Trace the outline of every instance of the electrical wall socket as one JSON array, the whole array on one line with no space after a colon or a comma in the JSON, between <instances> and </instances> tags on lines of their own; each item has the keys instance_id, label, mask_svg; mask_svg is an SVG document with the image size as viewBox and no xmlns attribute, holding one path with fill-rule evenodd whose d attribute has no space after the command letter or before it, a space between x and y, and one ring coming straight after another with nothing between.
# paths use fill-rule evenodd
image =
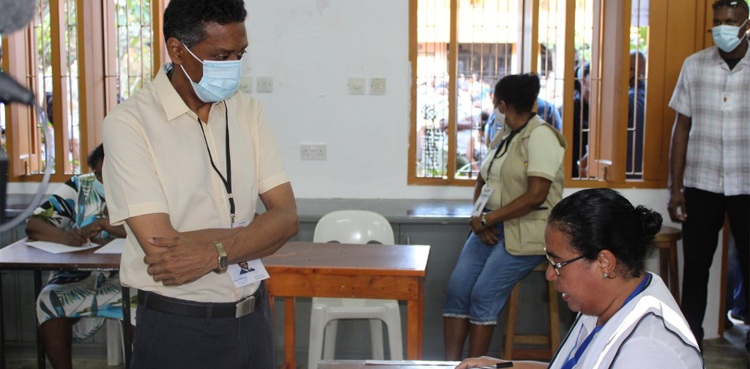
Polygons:
<instances>
[{"instance_id":1,"label":"electrical wall socket","mask_svg":"<svg viewBox=\"0 0 750 369\"><path fill-rule=\"evenodd\" d=\"M260 93L269 93L273 92L273 78L271 77L258 77L256 78L257 82L257 92Z\"/></svg>"},{"instance_id":2,"label":"electrical wall socket","mask_svg":"<svg viewBox=\"0 0 750 369\"><path fill-rule=\"evenodd\" d=\"M365 78L359 77L351 77L348 81L348 93L351 95L365 95Z\"/></svg>"},{"instance_id":3,"label":"electrical wall socket","mask_svg":"<svg viewBox=\"0 0 750 369\"><path fill-rule=\"evenodd\" d=\"M240 81L239 90L247 94L252 94L253 90L252 81L252 77L248 77L244 76L240 78Z\"/></svg>"},{"instance_id":4,"label":"electrical wall socket","mask_svg":"<svg viewBox=\"0 0 750 369\"><path fill-rule=\"evenodd\" d=\"M317 160L322 161L326 160L327 156L327 152L326 144L300 144L300 156L301 160Z\"/></svg>"},{"instance_id":5,"label":"electrical wall socket","mask_svg":"<svg viewBox=\"0 0 750 369\"><path fill-rule=\"evenodd\" d=\"M370 81L370 95L385 95L386 87L386 82L385 78L371 78Z\"/></svg>"}]
</instances>

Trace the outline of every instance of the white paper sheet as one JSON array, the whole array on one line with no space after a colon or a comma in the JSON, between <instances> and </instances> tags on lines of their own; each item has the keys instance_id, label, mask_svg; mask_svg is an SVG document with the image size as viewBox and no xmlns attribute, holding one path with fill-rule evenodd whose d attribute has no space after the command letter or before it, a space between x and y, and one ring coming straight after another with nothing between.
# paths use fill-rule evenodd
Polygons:
<instances>
[{"instance_id":1,"label":"white paper sheet","mask_svg":"<svg viewBox=\"0 0 750 369\"><path fill-rule=\"evenodd\" d=\"M409 360L406 361L402 360L365 360L365 365L391 365L405 364L417 366L455 366L461 363L458 361L425 361L415 360L417 361Z\"/></svg>"},{"instance_id":2,"label":"white paper sheet","mask_svg":"<svg viewBox=\"0 0 750 369\"><path fill-rule=\"evenodd\" d=\"M117 238L112 240L100 248L93 252L96 254L122 254L124 242L125 242L125 238Z\"/></svg>"},{"instance_id":3,"label":"white paper sheet","mask_svg":"<svg viewBox=\"0 0 750 369\"><path fill-rule=\"evenodd\" d=\"M26 245L34 247L47 252L55 254L73 252L80 251L92 248L99 247L99 245L94 243L89 242L81 246L69 246L62 244L52 242L40 241L34 241L30 242L26 242Z\"/></svg>"}]
</instances>

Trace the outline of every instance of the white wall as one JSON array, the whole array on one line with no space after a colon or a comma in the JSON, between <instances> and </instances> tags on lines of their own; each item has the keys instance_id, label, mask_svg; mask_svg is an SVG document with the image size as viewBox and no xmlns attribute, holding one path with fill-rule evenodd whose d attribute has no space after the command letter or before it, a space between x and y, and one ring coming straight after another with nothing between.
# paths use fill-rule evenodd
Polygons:
<instances>
[{"instance_id":1,"label":"white wall","mask_svg":"<svg viewBox=\"0 0 750 369\"><path fill-rule=\"evenodd\" d=\"M250 45L244 72L253 77L270 76L274 78L274 92L270 94L254 94L265 106L267 117L273 122L295 192L300 197L333 198L469 198L470 188L423 186L406 185L409 129L410 67L408 57L408 0L359 1L341 0L316 0L275 1L247 0ZM382 96L347 94L348 77L386 77L386 94ZM327 145L328 161L301 161L298 156L300 143L323 143Z\"/></svg>"},{"instance_id":2,"label":"white wall","mask_svg":"<svg viewBox=\"0 0 750 369\"><path fill-rule=\"evenodd\" d=\"M471 199L472 187L407 186L407 165L409 132L410 67L408 57L408 0L289 0L283 1L245 0L248 11L247 25L250 42L249 53L243 58L244 76L271 76L274 82L274 92L266 94L253 94L262 102L267 117L275 127L278 142L285 157L285 165L298 198ZM623 189L622 193L634 203L646 205L660 212L668 223L666 189L647 190ZM386 77L386 94L381 96L347 94L348 77ZM299 148L300 143L323 143L327 145L327 161L300 161ZM705 325L706 338L711 338L717 330L718 303L708 308ZM719 259L715 258L709 289L709 301L719 301ZM8 188L11 193L33 192L34 186L13 184Z\"/></svg>"}]
</instances>

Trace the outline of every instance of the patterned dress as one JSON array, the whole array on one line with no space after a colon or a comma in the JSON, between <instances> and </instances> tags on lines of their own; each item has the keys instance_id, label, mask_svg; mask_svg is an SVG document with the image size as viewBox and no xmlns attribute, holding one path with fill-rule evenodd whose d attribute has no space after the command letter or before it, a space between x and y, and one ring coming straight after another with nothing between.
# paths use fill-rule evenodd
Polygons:
<instances>
[{"instance_id":1,"label":"patterned dress","mask_svg":"<svg viewBox=\"0 0 750 369\"><path fill-rule=\"evenodd\" d=\"M120 282L117 272L69 272L63 271L54 273L50 276L49 283L41 292L37 299L37 320L40 325L50 319L57 318L88 318L78 320L73 326L73 340L86 339L95 333L103 324L105 318L122 319L122 304ZM104 215L106 207L102 184L96 180L94 174L74 176L63 185L45 202L34 211L32 217L41 218L59 228L67 229L84 227ZM105 238L109 237L105 231L98 237Z\"/></svg>"}]
</instances>

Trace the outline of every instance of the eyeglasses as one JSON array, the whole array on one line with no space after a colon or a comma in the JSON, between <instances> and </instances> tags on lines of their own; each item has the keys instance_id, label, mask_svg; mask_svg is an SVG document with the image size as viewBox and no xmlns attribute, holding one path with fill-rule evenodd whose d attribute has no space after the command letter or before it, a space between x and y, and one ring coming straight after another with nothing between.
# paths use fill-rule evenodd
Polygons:
<instances>
[{"instance_id":1,"label":"eyeglasses","mask_svg":"<svg viewBox=\"0 0 750 369\"><path fill-rule=\"evenodd\" d=\"M557 276L561 276L560 275L559 269L567 265L577 261L584 258L586 256L582 255L577 257L563 262L557 263L556 263L551 259L549 255L545 254L546 258L553 268ZM545 253L546 253L546 249L545 248Z\"/></svg>"},{"instance_id":2,"label":"eyeglasses","mask_svg":"<svg viewBox=\"0 0 750 369\"><path fill-rule=\"evenodd\" d=\"M712 6L713 9L716 10L724 6L728 6L732 8L734 8L741 7L747 11L749 11L749 8L747 3L743 0L718 0L713 3Z\"/></svg>"}]
</instances>

